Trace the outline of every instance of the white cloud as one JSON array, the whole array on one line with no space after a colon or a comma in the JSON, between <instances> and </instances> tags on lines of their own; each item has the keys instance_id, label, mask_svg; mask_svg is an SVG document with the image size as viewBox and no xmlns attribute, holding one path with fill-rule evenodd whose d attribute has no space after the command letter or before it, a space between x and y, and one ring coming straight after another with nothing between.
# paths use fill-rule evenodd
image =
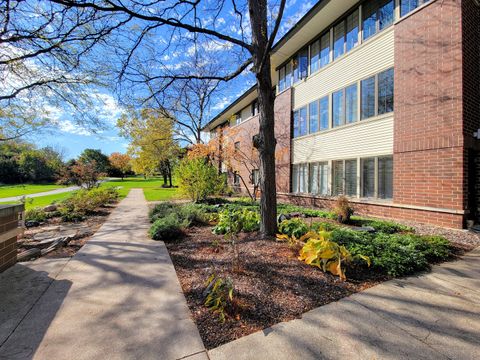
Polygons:
<instances>
[{"instance_id":1,"label":"white cloud","mask_svg":"<svg viewBox=\"0 0 480 360\"><path fill-rule=\"evenodd\" d=\"M92 135L89 131L73 123L72 121L68 120L63 120L58 123L59 129L63 132L77 135L88 136Z\"/></svg>"},{"instance_id":2,"label":"white cloud","mask_svg":"<svg viewBox=\"0 0 480 360\"><path fill-rule=\"evenodd\" d=\"M221 110L225 108L225 107L231 103L231 98L229 97L223 97L223 98L219 100L216 104L212 106L212 110Z\"/></svg>"}]
</instances>

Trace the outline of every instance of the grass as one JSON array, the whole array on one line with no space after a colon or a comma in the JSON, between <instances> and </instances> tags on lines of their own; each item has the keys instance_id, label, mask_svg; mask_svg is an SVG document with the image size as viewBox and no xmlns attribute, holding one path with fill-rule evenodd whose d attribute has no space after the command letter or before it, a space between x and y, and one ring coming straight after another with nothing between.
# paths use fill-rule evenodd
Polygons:
<instances>
[{"instance_id":1,"label":"grass","mask_svg":"<svg viewBox=\"0 0 480 360\"><path fill-rule=\"evenodd\" d=\"M121 197L124 198L128 193L130 189L135 188L142 188L144 192L145 197L147 201L153 201L170 200L174 198L178 197L178 188L162 188L163 179L157 178L151 178L145 179L138 177L130 177L123 180L119 179L111 180L104 183L100 186L112 186L119 187L119 192Z\"/></svg>"},{"instance_id":2,"label":"grass","mask_svg":"<svg viewBox=\"0 0 480 360\"><path fill-rule=\"evenodd\" d=\"M155 178L144 179L140 177L130 177L123 180L117 179L107 181L101 184L101 187L117 187L121 199L126 198L131 188L142 188L147 201L153 201L170 200L178 197L178 188L162 188L163 179ZM32 198L28 198L25 206L27 210L35 207L43 207L55 202L65 199L72 193L67 191L67 193L57 194ZM55 185L26 185L27 187L39 187L52 186L49 189L36 191L37 192L47 191L56 188L60 188L63 186ZM0 197L7 197L28 194L25 193L14 195L3 195L2 191L6 186L0 186ZM11 188L22 188L24 185L14 185L7 187ZM14 204L19 202L11 201L13 202L4 202L0 204ZM35 193L34 192L30 192L29 194Z\"/></svg>"},{"instance_id":3,"label":"grass","mask_svg":"<svg viewBox=\"0 0 480 360\"><path fill-rule=\"evenodd\" d=\"M65 186L54 184L17 184L15 185L0 185L0 198L4 198L16 196L21 196L25 195L38 193L58 189Z\"/></svg>"}]
</instances>

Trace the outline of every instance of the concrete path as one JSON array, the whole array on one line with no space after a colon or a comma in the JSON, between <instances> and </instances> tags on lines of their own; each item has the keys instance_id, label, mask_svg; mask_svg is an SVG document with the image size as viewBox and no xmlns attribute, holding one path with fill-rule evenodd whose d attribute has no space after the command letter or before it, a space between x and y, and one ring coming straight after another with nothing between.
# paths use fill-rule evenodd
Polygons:
<instances>
[{"instance_id":1,"label":"concrete path","mask_svg":"<svg viewBox=\"0 0 480 360\"><path fill-rule=\"evenodd\" d=\"M142 190L132 189L126 199L122 201L95 235L71 260L39 260L32 263L18 264L0 275L0 359L208 359L203 344L190 314L173 266L163 242L155 242L148 239L146 233L149 226L147 216L147 205Z\"/></svg>"},{"instance_id":2,"label":"concrete path","mask_svg":"<svg viewBox=\"0 0 480 360\"><path fill-rule=\"evenodd\" d=\"M300 319L278 324L272 327L245 337L209 351L210 360L231 359L276 359L450 359L480 359L480 248L458 261L435 266L431 273L420 276L390 281L362 292L308 312Z\"/></svg>"},{"instance_id":3,"label":"concrete path","mask_svg":"<svg viewBox=\"0 0 480 360\"><path fill-rule=\"evenodd\" d=\"M4 198L0 198L0 203L5 202L7 202L20 201L23 197L28 198L42 197L45 196L59 194L63 193L70 192L80 189L80 187L78 186L69 186L71 187L66 187L52 190L48 191L30 194L23 195Z\"/></svg>"}]
</instances>

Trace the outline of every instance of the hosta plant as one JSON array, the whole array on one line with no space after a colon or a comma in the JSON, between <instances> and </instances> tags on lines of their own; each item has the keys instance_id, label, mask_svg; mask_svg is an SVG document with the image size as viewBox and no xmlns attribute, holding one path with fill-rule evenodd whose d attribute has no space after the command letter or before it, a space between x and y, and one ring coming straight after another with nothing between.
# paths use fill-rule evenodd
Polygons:
<instances>
[{"instance_id":1,"label":"hosta plant","mask_svg":"<svg viewBox=\"0 0 480 360\"><path fill-rule=\"evenodd\" d=\"M330 240L331 233L323 231L316 233L309 233L310 237L306 243L300 251L299 259L310 265L319 267L321 269L325 272L329 272L340 277L341 280L346 280L345 269L346 265L354 260L355 257L364 260L370 267L370 259L366 256L359 254L354 257L345 247Z\"/></svg>"},{"instance_id":2,"label":"hosta plant","mask_svg":"<svg viewBox=\"0 0 480 360\"><path fill-rule=\"evenodd\" d=\"M221 322L225 322L226 313L229 308L233 308L233 296L234 288L232 280L229 278L223 279L225 278L217 277L214 273L206 280L206 289L204 293L206 297L205 298L204 305L208 307L213 312L218 314Z\"/></svg>"}]
</instances>

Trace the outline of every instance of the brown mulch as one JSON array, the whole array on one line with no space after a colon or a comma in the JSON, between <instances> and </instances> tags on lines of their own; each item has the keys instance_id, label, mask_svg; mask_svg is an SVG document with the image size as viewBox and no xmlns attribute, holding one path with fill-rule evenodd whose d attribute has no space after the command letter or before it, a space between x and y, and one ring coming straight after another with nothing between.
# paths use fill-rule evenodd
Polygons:
<instances>
[{"instance_id":1,"label":"brown mulch","mask_svg":"<svg viewBox=\"0 0 480 360\"><path fill-rule=\"evenodd\" d=\"M223 240L222 236L212 234L210 227L189 229L186 237L178 242L166 243L193 317L206 347L210 349L281 322L299 318L304 313L314 308L340 299L351 294L372 286L388 278L371 272L365 273L358 271L347 273L348 280L344 283L337 277L323 272L319 269L305 264L297 259L298 250L290 248L288 244L270 240L259 240L257 233L239 234L238 249L241 267L240 271L232 272L232 262L233 254L231 245ZM221 277L230 277L234 284L234 296L237 308L231 312L224 323L220 321L218 315L213 313L203 305L204 298L205 282L212 273ZM215 238L220 242L220 247L216 247L211 244Z\"/></svg>"}]
</instances>

